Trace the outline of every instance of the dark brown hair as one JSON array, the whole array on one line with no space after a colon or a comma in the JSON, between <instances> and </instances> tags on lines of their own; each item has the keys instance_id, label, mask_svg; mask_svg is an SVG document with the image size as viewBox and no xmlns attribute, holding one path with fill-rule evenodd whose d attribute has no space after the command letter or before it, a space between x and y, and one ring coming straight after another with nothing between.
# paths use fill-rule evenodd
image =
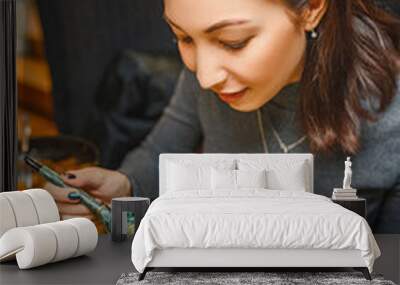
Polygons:
<instances>
[{"instance_id":1,"label":"dark brown hair","mask_svg":"<svg viewBox=\"0 0 400 285\"><path fill-rule=\"evenodd\" d=\"M309 139L312 152L330 153L338 149L349 154L354 154L360 149L360 122L364 119L371 121L377 120L379 113L384 111L391 102L395 95L399 69L398 65L400 44L400 23L399 19L380 8L371 0L327 0L327 10L317 29L318 39L309 39L305 57L305 65L301 81L301 87L300 114L303 128ZM298 14L309 4L310 0L285 0L287 5ZM368 103L375 107L370 109Z\"/></svg>"}]
</instances>

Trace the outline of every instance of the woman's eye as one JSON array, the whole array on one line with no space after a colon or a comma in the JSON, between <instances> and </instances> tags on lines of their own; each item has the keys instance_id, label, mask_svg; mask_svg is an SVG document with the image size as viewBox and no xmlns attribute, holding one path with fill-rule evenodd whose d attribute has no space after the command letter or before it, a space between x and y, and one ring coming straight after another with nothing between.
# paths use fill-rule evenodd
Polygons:
<instances>
[{"instance_id":1,"label":"woman's eye","mask_svg":"<svg viewBox=\"0 0 400 285\"><path fill-rule=\"evenodd\" d=\"M181 42L187 44L191 44L193 41L191 37L175 37L174 40L175 43L177 43Z\"/></svg>"},{"instance_id":2,"label":"woman's eye","mask_svg":"<svg viewBox=\"0 0 400 285\"><path fill-rule=\"evenodd\" d=\"M242 49L247 45L251 38L250 38L243 41L235 42L231 42L231 43L220 41L220 43L224 48L228 50L235 51Z\"/></svg>"}]
</instances>

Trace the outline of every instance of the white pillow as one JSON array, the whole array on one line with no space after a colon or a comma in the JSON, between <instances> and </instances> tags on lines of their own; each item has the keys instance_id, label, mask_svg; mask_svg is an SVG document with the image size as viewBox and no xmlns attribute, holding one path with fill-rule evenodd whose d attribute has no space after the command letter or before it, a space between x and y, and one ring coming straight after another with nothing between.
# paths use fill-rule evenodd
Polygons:
<instances>
[{"instance_id":1,"label":"white pillow","mask_svg":"<svg viewBox=\"0 0 400 285\"><path fill-rule=\"evenodd\" d=\"M309 173L309 168L307 162L304 160L290 160L274 161L258 160L254 160L238 159L238 166L239 170L259 170L266 169L267 179L267 188L275 190L305 191L310 188L308 186L310 182L308 181Z\"/></svg>"},{"instance_id":2,"label":"white pillow","mask_svg":"<svg viewBox=\"0 0 400 285\"><path fill-rule=\"evenodd\" d=\"M167 161L166 166L166 171L167 175L166 180L166 184L167 191L181 191L197 189L198 190L211 190L211 168L222 169L235 169L236 161L232 159L230 160L201 160L179 159L172 159Z\"/></svg>"},{"instance_id":3,"label":"white pillow","mask_svg":"<svg viewBox=\"0 0 400 285\"><path fill-rule=\"evenodd\" d=\"M186 166L174 163L170 163L168 167L168 171L169 175L167 181L167 189L171 191L183 191L193 189L210 189L210 172L211 168L206 166L201 166L188 165Z\"/></svg>"},{"instance_id":4,"label":"white pillow","mask_svg":"<svg viewBox=\"0 0 400 285\"><path fill-rule=\"evenodd\" d=\"M212 174L212 189L215 190L238 190L242 188L267 188L266 170L252 170L251 171L245 170L224 170L212 168L211 172Z\"/></svg>"},{"instance_id":5,"label":"white pillow","mask_svg":"<svg viewBox=\"0 0 400 285\"><path fill-rule=\"evenodd\" d=\"M260 170L236 170L237 182L237 187L240 188L267 188L267 171L264 169Z\"/></svg>"},{"instance_id":6,"label":"white pillow","mask_svg":"<svg viewBox=\"0 0 400 285\"><path fill-rule=\"evenodd\" d=\"M210 187L214 190L223 189L234 190L237 188L236 175L236 170L222 169L218 169L212 168L211 175L212 187Z\"/></svg>"},{"instance_id":7,"label":"white pillow","mask_svg":"<svg viewBox=\"0 0 400 285\"><path fill-rule=\"evenodd\" d=\"M268 184L268 188L276 190L280 190L299 191L305 192L307 188L306 184L307 185L305 177L301 168L297 168L299 169L294 169L290 171L284 172L276 170L271 170L267 172L267 178L269 182Z\"/></svg>"}]
</instances>

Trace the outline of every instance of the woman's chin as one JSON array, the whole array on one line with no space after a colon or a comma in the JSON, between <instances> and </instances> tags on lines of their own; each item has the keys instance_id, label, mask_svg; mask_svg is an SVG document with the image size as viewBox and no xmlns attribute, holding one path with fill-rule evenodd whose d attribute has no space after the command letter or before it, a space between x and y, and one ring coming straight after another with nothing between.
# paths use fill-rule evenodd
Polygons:
<instances>
[{"instance_id":1,"label":"woman's chin","mask_svg":"<svg viewBox=\"0 0 400 285\"><path fill-rule=\"evenodd\" d=\"M235 102L234 103L230 103L229 106L233 109L237 111L244 112L252 112L261 107L259 106L254 104Z\"/></svg>"}]
</instances>

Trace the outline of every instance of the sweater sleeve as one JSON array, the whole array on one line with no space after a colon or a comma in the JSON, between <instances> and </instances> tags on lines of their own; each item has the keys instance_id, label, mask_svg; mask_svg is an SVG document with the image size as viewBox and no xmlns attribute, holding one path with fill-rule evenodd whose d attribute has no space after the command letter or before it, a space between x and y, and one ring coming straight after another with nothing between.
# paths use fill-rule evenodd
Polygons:
<instances>
[{"instance_id":1,"label":"sweater sleeve","mask_svg":"<svg viewBox=\"0 0 400 285\"><path fill-rule=\"evenodd\" d=\"M159 154L164 153L182 153L193 152L200 142L202 134L198 116L197 101L196 95L199 91L195 77L187 70L183 70L180 75L173 95L169 104L165 109L162 116L153 129L140 146L132 150L127 154L118 170L129 178L132 188L134 196L148 197L152 199L158 197L159 182L158 167Z\"/></svg>"}]
</instances>

